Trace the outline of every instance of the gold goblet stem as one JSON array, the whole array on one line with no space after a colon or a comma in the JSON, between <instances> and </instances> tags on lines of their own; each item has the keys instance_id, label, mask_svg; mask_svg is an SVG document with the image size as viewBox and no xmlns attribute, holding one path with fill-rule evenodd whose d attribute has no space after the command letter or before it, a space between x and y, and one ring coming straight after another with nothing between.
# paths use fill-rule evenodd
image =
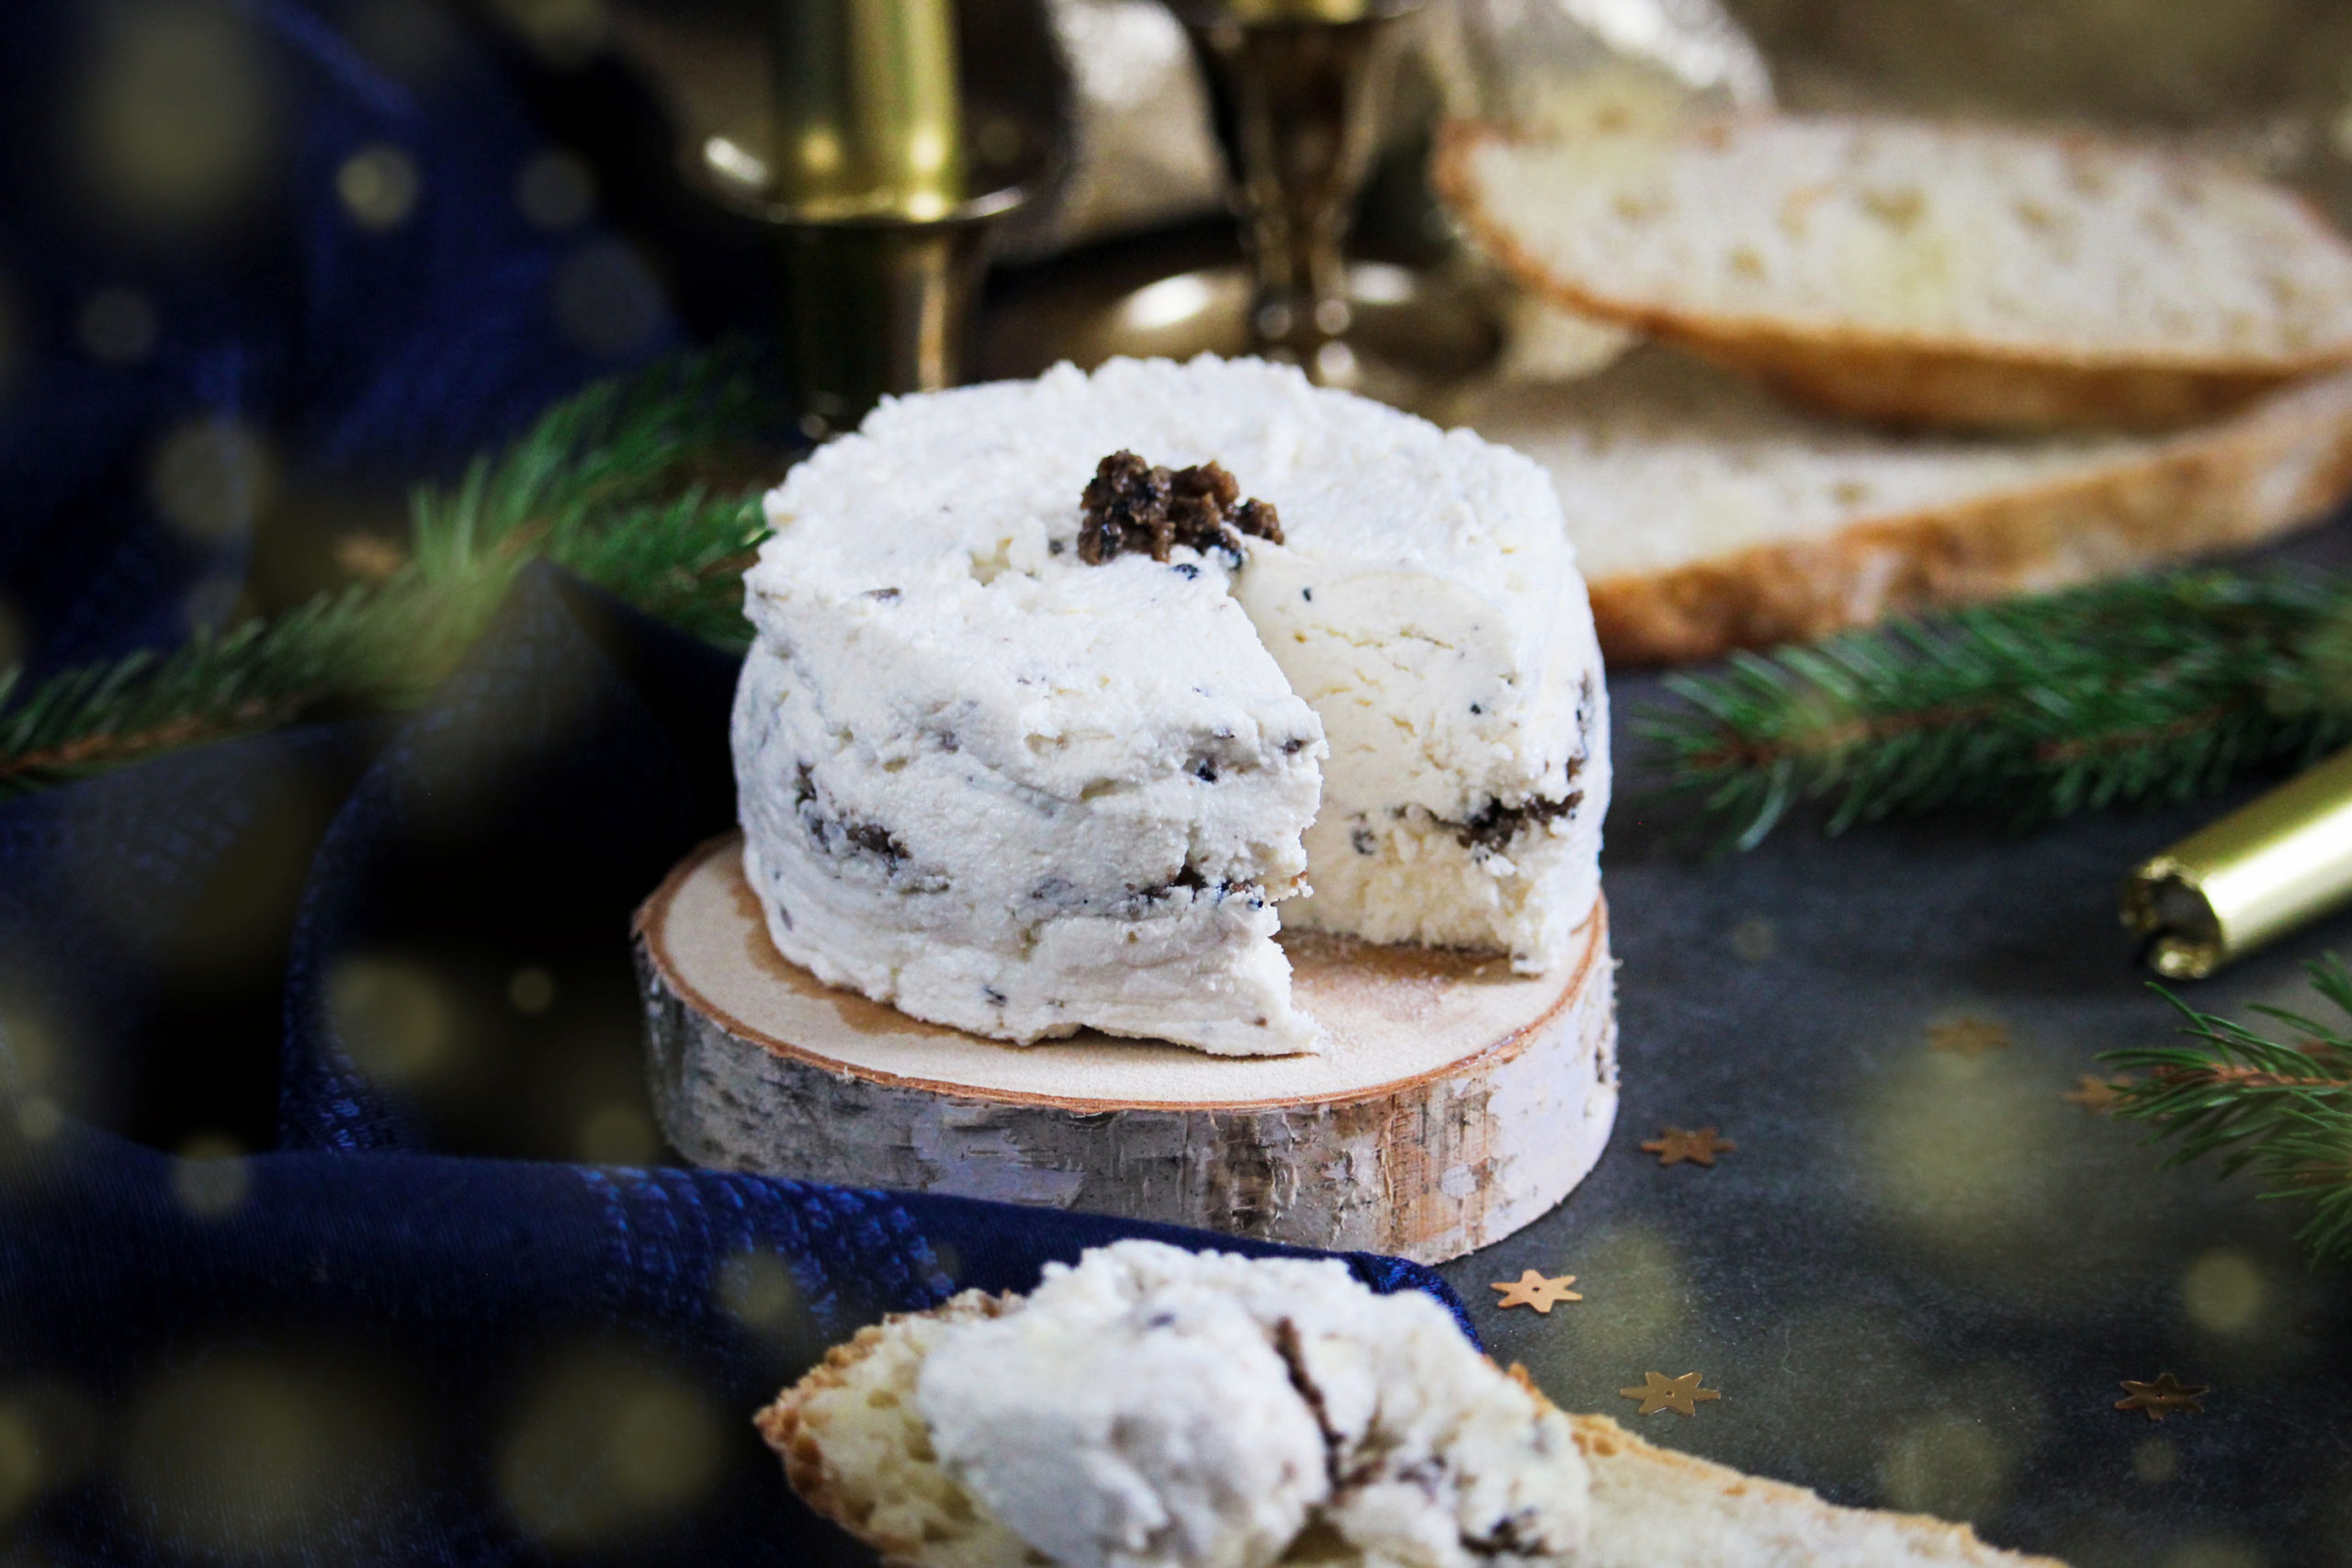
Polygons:
<instances>
[{"instance_id":1,"label":"gold goblet stem","mask_svg":"<svg viewBox=\"0 0 2352 1568\"><path fill-rule=\"evenodd\" d=\"M1251 330L1261 351L1296 360L1312 374L1329 370L1327 347L1346 333L1351 319L1343 244L1374 145L1376 100L1396 42L1397 23L1419 0L1376 0L1373 3L1183 3L1177 6L1203 67L1252 275Z\"/></svg>"}]
</instances>

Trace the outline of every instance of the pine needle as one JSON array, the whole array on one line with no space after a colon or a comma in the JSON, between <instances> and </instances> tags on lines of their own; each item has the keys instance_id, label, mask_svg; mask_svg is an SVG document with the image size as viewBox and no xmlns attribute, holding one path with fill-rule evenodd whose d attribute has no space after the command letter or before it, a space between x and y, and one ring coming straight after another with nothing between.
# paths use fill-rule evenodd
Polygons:
<instances>
[{"instance_id":1,"label":"pine needle","mask_svg":"<svg viewBox=\"0 0 2352 1568\"><path fill-rule=\"evenodd\" d=\"M2269 1006L2252 1009L2296 1037L2298 1043L2280 1043L2232 1021L2200 1013L2164 992L2182 1015L2192 1045L2109 1052L2101 1059L2146 1076L2117 1084L2116 1115L2159 1123L2154 1138L2173 1140L2167 1168L2216 1155L2223 1176L2252 1167L2265 1182L2264 1197L2310 1202L2313 1212L2298 1236L2322 1259L2352 1259L2352 1037L2344 1029ZM2325 1002L2352 1021L2352 972L2334 954L2307 964L2313 988Z\"/></svg>"},{"instance_id":2,"label":"pine needle","mask_svg":"<svg viewBox=\"0 0 2352 1568\"><path fill-rule=\"evenodd\" d=\"M1679 704L1639 715L1634 728L1663 755L1671 793L1696 799L1735 848L1754 848L1802 801L1827 803L1829 833L1887 818L1960 808L1997 810L2026 823L2125 806L2179 802L2215 794L2252 770L2312 760L2352 739L2352 581L2306 573L2205 570L2102 586L1967 611L1936 621L1905 621L1768 655L1738 654L1724 672L1668 679Z\"/></svg>"},{"instance_id":3,"label":"pine needle","mask_svg":"<svg viewBox=\"0 0 2352 1568\"><path fill-rule=\"evenodd\" d=\"M521 570L534 558L549 558L681 628L728 647L745 643L739 578L764 532L754 491L714 492L696 473L758 433L769 412L741 355L722 351L595 385L553 406L503 451L477 459L452 489L414 494L408 559L379 582L322 595L288 614L198 637L180 648L62 672L25 692L22 668L0 671L0 798L189 746L267 731L324 707L394 712L413 707L464 658Z\"/></svg>"}]
</instances>

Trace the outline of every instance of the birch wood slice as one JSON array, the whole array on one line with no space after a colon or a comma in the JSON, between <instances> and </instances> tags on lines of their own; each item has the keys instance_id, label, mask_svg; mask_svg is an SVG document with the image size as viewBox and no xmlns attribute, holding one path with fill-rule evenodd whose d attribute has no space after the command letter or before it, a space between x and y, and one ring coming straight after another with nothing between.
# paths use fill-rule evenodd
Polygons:
<instances>
[{"instance_id":1,"label":"birch wood slice","mask_svg":"<svg viewBox=\"0 0 2352 1568\"><path fill-rule=\"evenodd\" d=\"M1599 1159L1618 1100L1612 970L1603 906L1580 931L1577 958L1547 976L1518 976L1500 957L1285 934L1300 1004L1325 1024L1329 1041L1321 1055L1241 1059L1089 1032L1023 1047L919 1021L850 992L828 987L776 953L741 868L740 837L698 849L637 912L635 936L656 1112L673 1146L698 1164L849 1185L939 1192L1110 1213L1308 1247L1373 1250L1438 1262L1502 1239L1557 1204Z\"/></svg>"}]
</instances>

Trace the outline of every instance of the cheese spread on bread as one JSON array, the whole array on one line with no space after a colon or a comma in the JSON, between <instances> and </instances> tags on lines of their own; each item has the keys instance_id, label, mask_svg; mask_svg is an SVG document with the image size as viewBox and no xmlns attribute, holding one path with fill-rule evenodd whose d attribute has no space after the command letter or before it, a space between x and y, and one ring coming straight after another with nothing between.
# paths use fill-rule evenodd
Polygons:
<instances>
[{"instance_id":1,"label":"cheese spread on bread","mask_svg":"<svg viewBox=\"0 0 2352 1568\"><path fill-rule=\"evenodd\" d=\"M1371 1562L1444 1568L1562 1562L1584 1542L1589 1477L1566 1421L1477 1353L1436 1300L1414 1291L1376 1297L1334 1259L1248 1259L1133 1240L1088 1253L1077 1267L1049 1266L1037 1291L1001 1316L957 1323L938 1337L922 1367L915 1399L943 1467L1013 1532L1064 1568L1268 1568L1311 1527L1325 1529Z\"/></svg>"}]
</instances>

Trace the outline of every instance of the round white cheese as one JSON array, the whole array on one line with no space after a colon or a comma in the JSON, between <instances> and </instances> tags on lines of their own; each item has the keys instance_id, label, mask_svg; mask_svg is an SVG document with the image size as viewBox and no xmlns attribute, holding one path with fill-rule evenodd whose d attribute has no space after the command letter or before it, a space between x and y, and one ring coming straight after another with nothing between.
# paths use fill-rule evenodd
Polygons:
<instances>
[{"instance_id":1,"label":"round white cheese","mask_svg":"<svg viewBox=\"0 0 2352 1568\"><path fill-rule=\"evenodd\" d=\"M1280 919L1368 938L1500 949L1531 972L1555 964L1594 904L1608 773L1606 697L1589 609L1548 478L1519 455L1350 395L1316 389L1288 367L1205 359L1133 363L894 400L798 468L767 502L775 533L746 582L758 637L737 696L735 739L747 869L779 950L821 976L934 1021L1023 1042L1092 1028L1236 1055L1313 1050L1318 1031L1291 1002L1287 964L1272 939ZM1080 559L1080 496L1102 458L1123 449L1170 468L1216 461L1279 513L1286 542L1249 541L1239 568L1222 551Z\"/></svg>"}]
</instances>

